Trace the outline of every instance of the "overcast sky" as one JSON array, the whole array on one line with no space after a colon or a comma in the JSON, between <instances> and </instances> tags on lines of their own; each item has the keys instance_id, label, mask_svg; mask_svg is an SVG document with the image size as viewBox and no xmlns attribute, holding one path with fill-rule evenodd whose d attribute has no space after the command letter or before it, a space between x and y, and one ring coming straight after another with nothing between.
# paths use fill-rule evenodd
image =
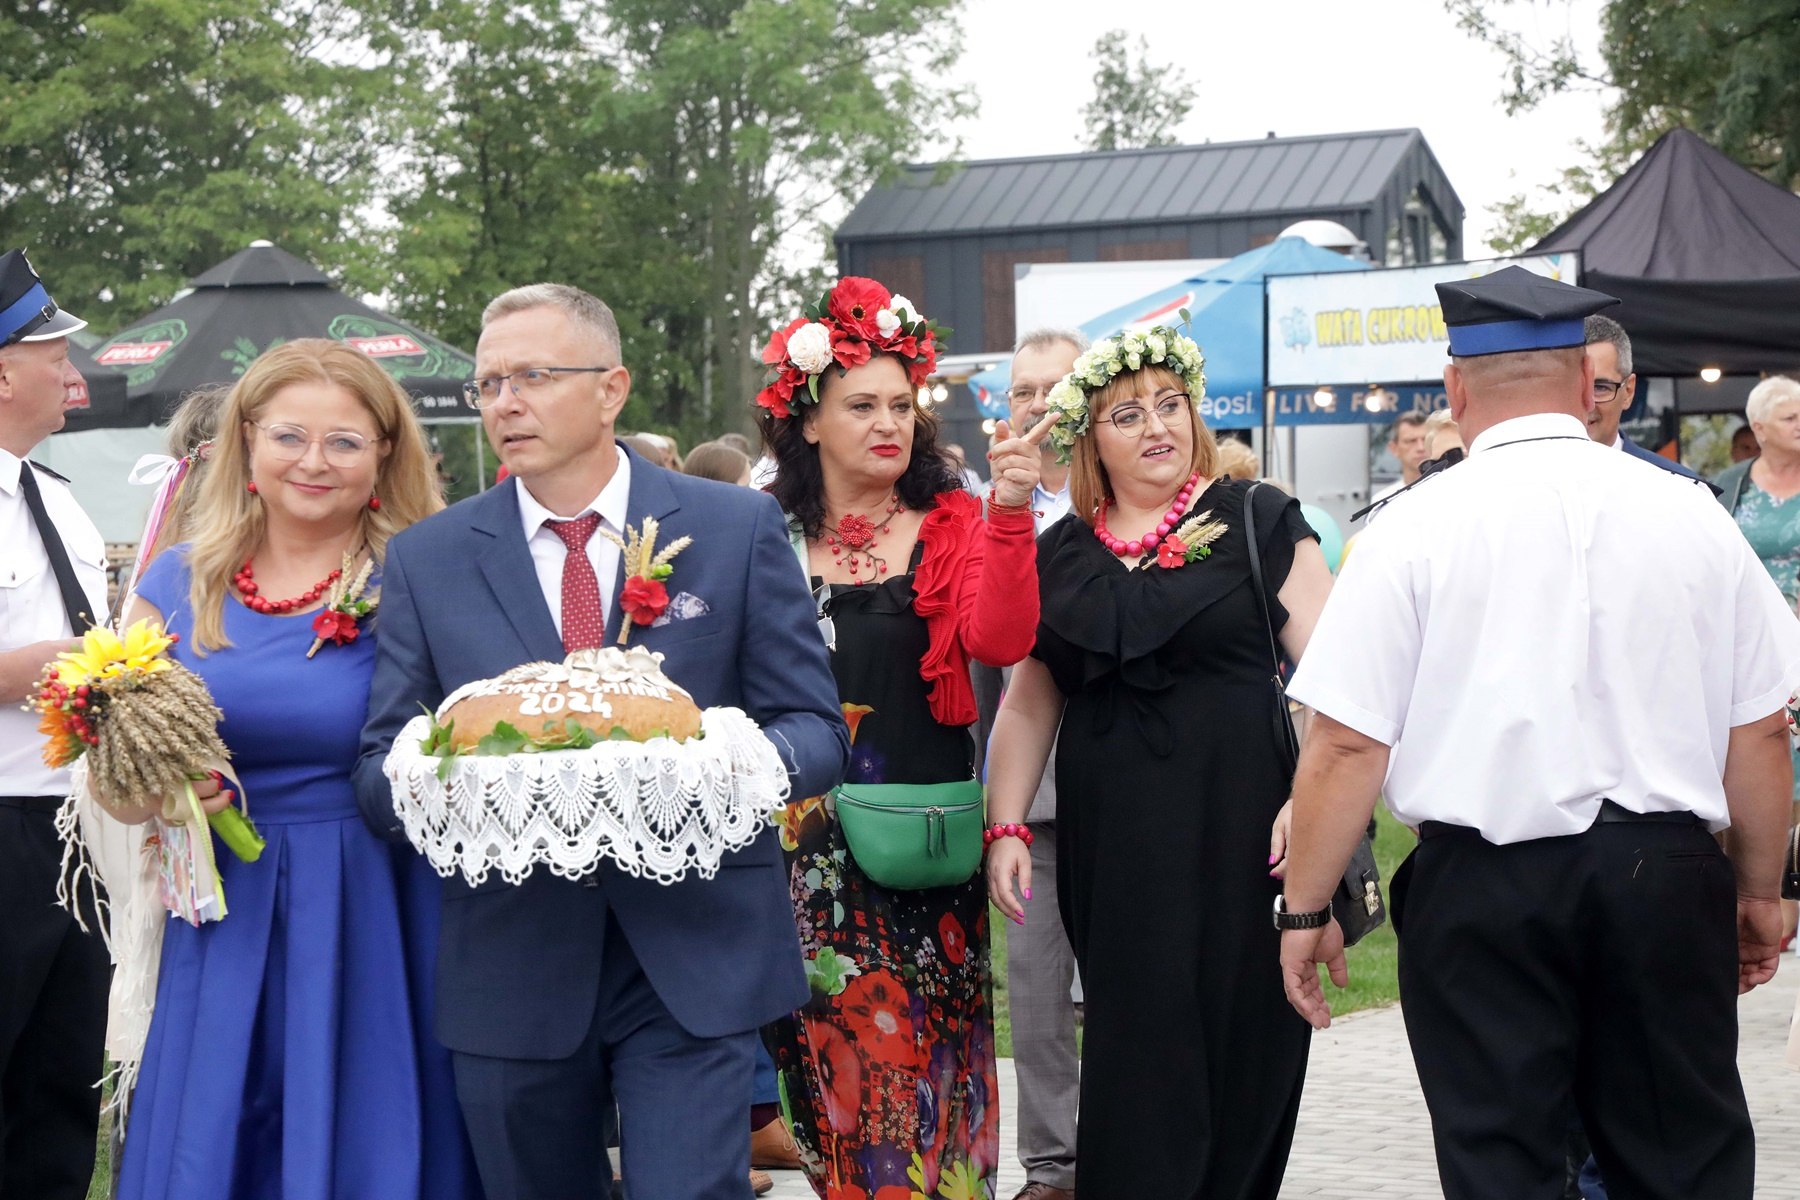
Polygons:
<instances>
[{"instance_id":1,"label":"overcast sky","mask_svg":"<svg viewBox=\"0 0 1800 1200\"><path fill-rule=\"evenodd\" d=\"M1105 30L1122 27L1149 35L1153 63L1181 65L1198 88L1196 102L1179 133L1185 143L1409 127L1421 129L1465 206L1465 250L1468 258L1485 257L1491 206L1532 185L1551 181L1576 159L1573 141L1601 137L1603 97L1594 92L1554 98L1531 113L1509 118L1500 103L1505 60L1458 28L1439 0L1390 0L1366 6L1310 0L1172 0L966 0L963 57L953 77L975 86L981 109L956 129L968 158L1064 153L1081 148L1081 107L1092 96L1092 45ZM1598 41L1598 0L1530 0L1498 11L1517 29L1542 44L1567 31L1592 62Z\"/></svg>"}]
</instances>

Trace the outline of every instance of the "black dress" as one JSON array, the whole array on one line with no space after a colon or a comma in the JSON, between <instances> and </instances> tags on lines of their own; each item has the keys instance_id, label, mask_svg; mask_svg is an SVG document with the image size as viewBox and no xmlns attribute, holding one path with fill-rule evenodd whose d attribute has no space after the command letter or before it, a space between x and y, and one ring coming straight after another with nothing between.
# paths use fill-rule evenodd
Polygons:
<instances>
[{"instance_id":1,"label":"black dress","mask_svg":"<svg viewBox=\"0 0 1800 1200\"><path fill-rule=\"evenodd\" d=\"M1205 557L1166 569L1152 556L1130 571L1072 514L1044 533L1038 551L1043 610L1036 649L1066 699L1057 757L1060 898L1086 998L1077 1171L1082 1199L1243 1200L1277 1197L1293 1134L1309 1045L1309 1028L1285 1000L1270 912L1279 884L1268 876L1268 835L1289 788L1274 732L1271 652L1251 581L1242 514L1247 484L1222 480L1197 498L1186 528L1205 512L1228 526ZM1258 491L1256 516L1272 619L1278 630L1287 614L1274 595L1288 575L1296 542L1314 536L1294 500L1267 486Z\"/></svg>"}]
</instances>

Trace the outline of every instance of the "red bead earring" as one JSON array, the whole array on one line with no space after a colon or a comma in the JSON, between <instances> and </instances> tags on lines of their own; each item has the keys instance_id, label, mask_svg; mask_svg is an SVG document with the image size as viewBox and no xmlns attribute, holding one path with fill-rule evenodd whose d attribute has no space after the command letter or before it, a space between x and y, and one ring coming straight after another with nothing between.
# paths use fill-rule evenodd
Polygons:
<instances>
[{"instance_id":1,"label":"red bead earring","mask_svg":"<svg viewBox=\"0 0 1800 1200\"><path fill-rule=\"evenodd\" d=\"M254 480L250 480L246 486L247 492L251 494L258 494L258 489Z\"/></svg>"},{"instance_id":2,"label":"red bead earring","mask_svg":"<svg viewBox=\"0 0 1800 1200\"><path fill-rule=\"evenodd\" d=\"M381 502L378 496L372 494L368 502L368 508L371 510L379 510L381 506Z\"/></svg>"}]
</instances>

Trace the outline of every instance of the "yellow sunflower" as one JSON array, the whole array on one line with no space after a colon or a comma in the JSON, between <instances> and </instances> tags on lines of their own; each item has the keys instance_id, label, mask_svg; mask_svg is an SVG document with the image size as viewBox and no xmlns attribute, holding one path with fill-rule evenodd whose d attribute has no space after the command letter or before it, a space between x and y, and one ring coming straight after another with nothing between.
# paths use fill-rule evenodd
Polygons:
<instances>
[{"instance_id":1,"label":"yellow sunflower","mask_svg":"<svg viewBox=\"0 0 1800 1200\"><path fill-rule=\"evenodd\" d=\"M130 674L155 674L169 669L170 664L164 654L175 638L165 633L159 622L145 619L132 624L121 638L108 629L96 627L84 633L81 649L58 655L58 677L71 686L83 682L94 682Z\"/></svg>"}]
</instances>

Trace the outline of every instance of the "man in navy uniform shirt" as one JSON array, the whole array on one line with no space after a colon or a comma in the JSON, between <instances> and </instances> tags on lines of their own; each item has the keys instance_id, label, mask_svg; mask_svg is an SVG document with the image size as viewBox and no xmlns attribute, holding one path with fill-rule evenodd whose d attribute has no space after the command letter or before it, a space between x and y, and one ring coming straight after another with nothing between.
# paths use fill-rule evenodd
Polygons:
<instances>
[{"instance_id":1,"label":"man in navy uniform shirt","mask_svg":"<svg viewBox=\"0 0 1800 1200\"><path fill-rule=\"evenodd\" d=\"M1289 1000L1317 1027L1330 1019L1315 963L1342 986L1348 974L1328 900L1379 794L1422 839L1391 882L1406 1026L1433 1123L1442 1187L1449 1200L1551 1200L1562 1195L1567 1119L1577 1111L1617 1200L1751 1200L1755 1144L1736 1064L1736 995L1773 977L1781 930L1779 887L1791 778L1783 705L1800 679L1800 625L1722 509L1703 489L1594 443L1586 430L1594 392L1582 321L1613 298L1510 268L1480 279L1439 285L1453 361L1444 374L1452 412L1469 444L1469 458L1391 501L1337 581L1289 692L1316 711L1296 779L1290 864L1275 916Z\"/></svg>"}]
</instances>

